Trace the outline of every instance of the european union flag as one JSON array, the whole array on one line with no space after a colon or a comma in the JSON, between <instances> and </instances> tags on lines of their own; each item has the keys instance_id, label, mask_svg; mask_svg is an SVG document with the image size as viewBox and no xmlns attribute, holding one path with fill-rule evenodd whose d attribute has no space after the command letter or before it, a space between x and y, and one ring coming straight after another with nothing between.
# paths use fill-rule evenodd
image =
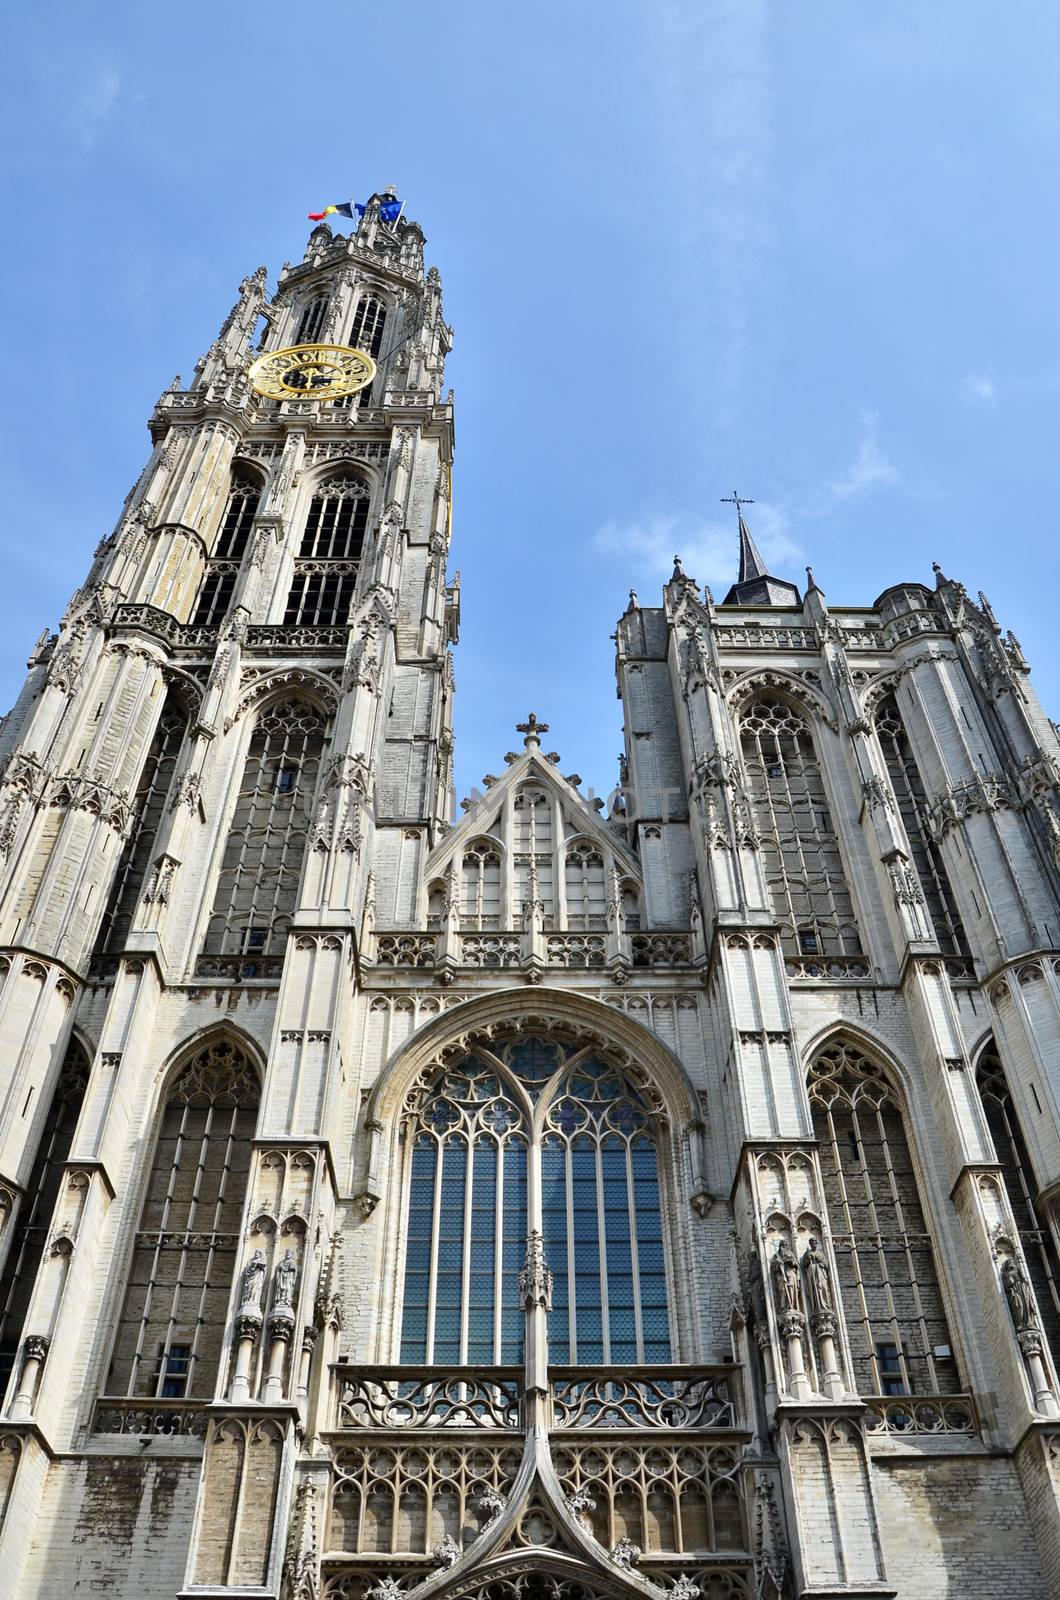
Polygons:
<instances>
[{"instance_id":1,"label":"european union flag","mask_svg":"<svg viewBox=\"0 0 1060 1600\"><path fill-rule=\"evenodd\" d=\"M388 198L380 203L379 212L382 221L389 224L396 222L400 216L404 203L396 198ZM355 208L359 216L363 216L367 208L366 204L357 204Z\"/></svg>"}]
</instances>

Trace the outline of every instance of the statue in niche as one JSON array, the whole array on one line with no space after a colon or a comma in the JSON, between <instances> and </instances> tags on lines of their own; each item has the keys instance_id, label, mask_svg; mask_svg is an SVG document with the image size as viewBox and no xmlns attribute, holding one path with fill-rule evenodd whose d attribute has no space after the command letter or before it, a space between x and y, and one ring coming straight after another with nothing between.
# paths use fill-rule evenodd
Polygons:
<instances>
[{"instance_id":1,"label":"statue in niche","mask_svg":"<svg viewBox=\"0 0 1060 1600\"><path fill-rule=\"evenodd\" d=\"M778 1313L788 1310L797 1311L801 1310L799 1283L800 1274L798 1261L787 1241L782 1239L778 1242L771 1264L771 1275L776 1306Z\"/></svg>"},{"instance_id":2,"label":"statue in niche","mask_svg":"<svg viewBox=\"0 0 1060 1600\"><path fill-rule=\"evenodd\" d=\"M1001 1281L1017 1334L1035 1327L1034 1302L1031 1286L1022 1264L1015 1255L1006 1255L1001 1266Z\"/></svg>"},{"instance_id":3,"label":"statue in niche","mask_svg":"<svg viewBox=\"0 0 1060 1600\"><path fill-rule=\"evenodd\" d=\"M808 1241L807 1248L802 1259L802 1264L805 1275L806 1293L808 1306L811 1311L834 1311L830 1272L827 1261L820 1249L819 1241L812 1236Z\"/></svg>"},{"instance_id":4,"label":"statue in niche","mask_svg":"<svg viewBox=\"0 0 1060 1600\"><path fill-rule=\"evenodd\" d=\"M245 1266L242 1279L241 1300L241 1309L260 1310L266 1271L265 1257L262 1249L256 1249Z\"/></svg>"},{"instance_id":5,"label":"statue in niche","mask_svg":"<svg viewBox=\"0 0 1060 1600\"><path fill-rule=\"evenodd\" d=\"M294 1290L297 1277L297 1265L293 1252L288 1248L274 1271L274 1303L289 1306L293 1305Z\"/></svg>"}]
</instances>

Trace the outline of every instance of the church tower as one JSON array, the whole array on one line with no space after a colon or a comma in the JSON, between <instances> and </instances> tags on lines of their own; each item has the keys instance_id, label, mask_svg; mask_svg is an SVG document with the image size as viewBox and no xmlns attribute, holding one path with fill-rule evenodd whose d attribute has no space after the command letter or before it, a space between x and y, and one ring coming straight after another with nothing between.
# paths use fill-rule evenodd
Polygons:
<instances>
[{"instance_id":1,"label":"church tower","mask_svg":"<svg viewBox=\"0 0 1060 1600\"><path fill-rule=\"evenodd\" d=\"M0 1587L19 1600L102 1592L127 1600L538 1600L925 1600L960 1593L1044 1600L1060 1591L1060 743L1034 695L1019 644L957 581L899 583L868 606L839 606L766 570L736 495L739 577L720 605L677 564L657 606L631 601L615 636L625 755L607 806L548 747L548 724L531 711L481 791L454 807L451 714L460 583L447 575L453 414L442 380L451 337L420 228L381 192L345 238L320 225L270 297L264 268L250 278L187 388L175 379L151 415L152 456L55 634L42 634L0 743Z\"/></svg>"}]
</instances>

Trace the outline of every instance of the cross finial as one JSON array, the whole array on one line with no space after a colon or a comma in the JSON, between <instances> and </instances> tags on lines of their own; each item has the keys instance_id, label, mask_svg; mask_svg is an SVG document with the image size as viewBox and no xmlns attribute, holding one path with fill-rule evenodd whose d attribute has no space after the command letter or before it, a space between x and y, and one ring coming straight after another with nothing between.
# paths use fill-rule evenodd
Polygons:
<instances>
[{"instance_id":1,"label":"cross finial","mask_svg":"<svg viewBox=\"0 0 1060 1600\"><path fill-rule=\"evenodd\" d=\"M739 520L740 514L740 509L743 504L751 504L755 503L753 498L742 497L734 490L732 497L721 497L720 503L731 503L735 505Z\"/></svg>"},{"instance_id":2,"label":"cross finial","mask_svg":"<svg viewBox=\"0 0 1060 1600\"><path fill-rule=\"evenodd\" d=\"M536 713L531 712L526 722L516 725L516 731L524 735L524 746L528 749L540 747L540 735L549 732L549 725L538 721Z\"/></svg>"}]
</instances>

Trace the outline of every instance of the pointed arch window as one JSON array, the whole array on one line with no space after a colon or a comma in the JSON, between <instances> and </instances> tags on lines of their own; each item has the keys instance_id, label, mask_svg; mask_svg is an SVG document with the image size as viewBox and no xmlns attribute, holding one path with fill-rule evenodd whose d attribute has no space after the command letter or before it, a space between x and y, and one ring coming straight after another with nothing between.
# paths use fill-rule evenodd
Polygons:
<instances>
[{"instance_id":1,"label":"pointed arch window","mask_svg":"<svg viewBox=\"0 0 1060 1600\"><path fill-rule=\"evenodd\" d=\"M1036 1180L1003 1067L995 1045L992 1040L980 1055L976 1073L977 1083L1003 1178L1013 1218L1016 1224L1045 1332L1055 1361L1060 1361L1060 1266L1055 1243L1046 1222L1039 1217L1035 1200L1039 1186Z\"/></svg>"},{"instance_id":2,"label":"pointed arch window","mask_svg":"<svg viewBox=\"0 0 1060 1600\"><path fill-rule=\"evenodd\" d=\"M588 844L576 844L568 849L565 860L565 891L568 928L575 929L604 928L607 921L607 894L604 859L600 852Z\"/></svg>"},{"instance_id":3,"label":"pointed arch window","mask_svg":"<svg viewBox=\"0 0 1060 1600\"><path fill-rule=\"evenodd\" d=\"M554 826L551 798L545 791L528 787L520 790L514 801L514 881L517 915L521 915L535 897L541 904L545 920L550 923L554 914L553 854Z\"/></svg>"},{"instance_id":4,"label":"pointed arch window","mask_svg":"<svg viewBox=\"0 0 1060 1600\"><path fill-rule=\"evenodd\" d=\"M909 841L912 857L940 948L945 954L960 955L968 953L967 942L941 852L926 828L927 799L895 696L890 693L881 703L876 715L875 726L900 815Z\"/></svg>"},{"instance_id":5,"label":"pointed arch window","mask_svg":"<svg viewBox=\"0 0 1060 1600\"><path fill-rule=\"evenodd\" d=\"M856 1383L862 1395L954 1393L960 1390L930 1233L923 1212L900 1100L881 1069L856 1049L840 1043L821 1052L810 1070L808 1083L815 1135L819 1144L821 1170Z\"/></svg>"},{"instance_id":6,"label":"pointed arch window","mask_svg":"<svg viewBox=\"0 0 1060 1600\"><path fill-rule=\"evenodd\" d=\"M488 841L478 841L464 853L461 868L461 924L467 928L482 929L495 929L501 926L501 860L497 848Z\"/></svg>"},{"instance_id":7,"label":"pointed arch window","mask_svg":"<svg viewBox=\"0 0 1060 1600\"><path fill-rule=\"evenodd\" d=\"M228 500L216 546L207 564L192 620L195 625L216 625L223 620L231 603L237 575L244 556L260 501L261 485L256 475L238 463L233 468Z\"/></svg>"},{"instance_id":8,"label":"pointed arch window","mask_svg":"<svg viewBox=\"0 0 1060 1600\"><path fill-rule=\"evenodd\" d=\"M123 949L138 908L146 876L153 859L155 840L171 785L186 726L186 715L178 700L171 693L167 698L140 778L133 810L133 823L118 864L96 942L97 954L115 954Z\"/></svg>"},{"instance_id":9,"label":"pointed arch window","mask_svg":"<svg viewBox=\"0 0 1060 1600\"><path fill-rule=\"evenodd\" d=\"M230 829L227 837L204 948L207 954L269 955L282 952L290 919L294 913L325 735L325 722L316 709L296 697L268 705L261 713L252 734Z\"/></svg>"},{"instance_id":10,"label":"pointed arch window","mask_svg":"<svg viewBox=\"0 0 1060 1600\"><path fill-rule=\"evenodd\" d=\"M229 1299L236 1262L260 1096L258 1075L241 1050L226 1040L201 1049L178 1075L166 1098L139 1218L106 1387L107 1395L207 1399L213 1396L223 1351Z\"/></svg>"},{"instance_id":11,"label":"pointed arch window","mask_svg":"<svg viewBox=\"0 0 1060 1600\"><path fill-rule=\"evenodd\" d=\"M320 337L329 305L329 296L318 294L311 297L303 307L294 341L295 345L316 342Z\"/></svg>"},{"instance_id":12,"label":"pointed arch window","mask_svg":"<svg viewBox=\"0 0 1060 1600\"><path fill-rule=\"evenodd\" d=\"M350 344L375 358L380 354L387 315L387 305L376 295L364 294L359 301L354 315L350 336Z\"/></svg>"},{"instance_id":13,"label":"pointed arch window","mask_svg":"<svg viewBox=\"0 0 1060 1600\"><path fill-rule=\"evenodd\" d=\"M802 715L788 702L764 692L750 702L741 716L741 748L762 852L766 879L785 949L794 955L860 954L861 943L813 735Z\"/></svg>"},{"instance_id":14,"label":"pointed arch window","mask_svg":"<svg viewBox=\"0 0 1060 1600\"><path fill-rule=\"evenodd\" d=\"M76 1041L71 1042L64 1058L33 1163L24 1190L21 1206L13 1225L13 1234L0 1276L0 1394L16 1359L36 1277L51 1231L53 1216L62 1184L64 1166L71 1147L88 1080L89 1064L84 1051Z\"/></svg>"},{"instance_id":15,"label":"pointed arch window","mask_svg":"<svg viewBox=\"0 0 1060 1600\"><path fill-rule=\"evenodd\" d=\"M523 1352L519 1279L530 1229L540 1232L554 1280L549 1351L557 1363L669 1361L671 1355L658 1145L664 1125L661 1104L648 1083L597 1053L543 1038L519 1036L426 1074L407 1100L402 1132L407 1154L409 1195L401 1332L401 1361L424 1363L513 1363ZM530 1181L533 1168L540 1169L540 1185Z\"/></svg>"},{"instance_id":16,"label":"pointed arch window","mask_svg":"<svg viewBox=\"0 0 1060 1600\"><path fill-rule=\"evenodd\" d=\"M288 624L333 625L347 621L354 594L370 503L370 490L365 480L355 473L345 472L324 480L312 499L297 558L284 621Z\"/></svg>"}]
</instances>

